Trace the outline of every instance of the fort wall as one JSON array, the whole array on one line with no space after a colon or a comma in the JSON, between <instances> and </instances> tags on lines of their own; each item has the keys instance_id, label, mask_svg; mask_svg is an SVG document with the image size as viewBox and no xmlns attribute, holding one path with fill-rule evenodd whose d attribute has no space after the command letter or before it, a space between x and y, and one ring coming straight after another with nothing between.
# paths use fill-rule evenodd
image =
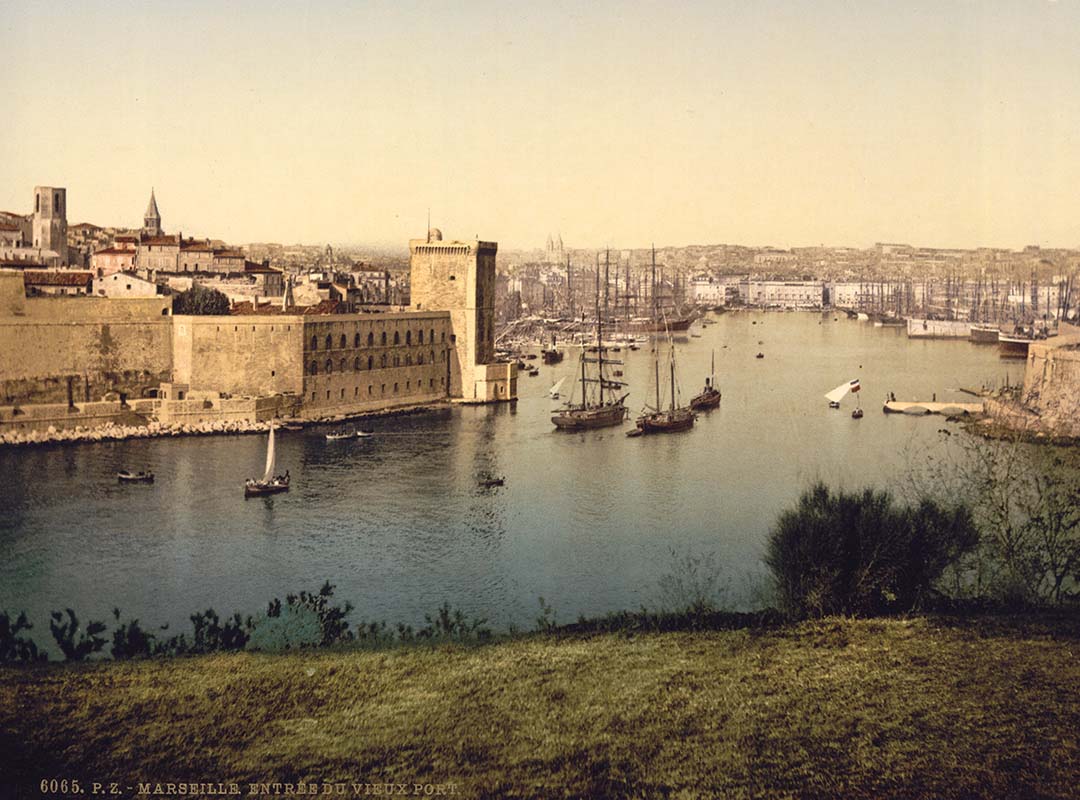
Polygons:
<instances>
[{"instance_id":1,"label":"fort wall","mask_svg":"<svg viewBox=\"0 0 1080 800\"><path fill-rule=\"evenodd\" d=\"M1024 407L1037 413L1040 419L1040 427L1057 436L1080 437L1080 328L1062 323L1059 336L1029 345L1021 400Z\"/></svg>"}]
</instances>

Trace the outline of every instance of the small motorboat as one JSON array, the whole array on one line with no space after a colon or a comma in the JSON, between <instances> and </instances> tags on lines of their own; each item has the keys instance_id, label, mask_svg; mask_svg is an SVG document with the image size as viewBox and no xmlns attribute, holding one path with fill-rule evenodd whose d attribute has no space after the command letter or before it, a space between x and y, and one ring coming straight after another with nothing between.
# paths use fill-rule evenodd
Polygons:
<instances>
[{"instance_id":1,"label":"small motorboat","mask_svg":"<svg viewBox=\"0 0 1080 800\"><path fill-rule=\"evenodd\" d=\"M540 371L539 368L534 367L528 370L528 376L533 377L538 376Z\"/></svg>"},{"instance_id":2,"label":"small motorboat","mask_svg":"<svg viewBox=\"0 0 1080 800\"><path fill-rule=\"evenodd\" d=\"M755 357L755 358L759 359L763 359L765 357L763 353L764 352L758 352Z\"/></svg>"},{"instance_id":3,"label":"small motorboat","mask_svg":"<svg viewBox=\"0 0 1080 800\"><path fill-rule=\"evenodd\" d=\"M862 408L855 408L852 413L852 419L861 419L864 414Z\"/></svg>"},{"instance_id":4,"label":"small motorboat","mask_svg":"<svg viewBox=\"0 0 1080 800\"><path fill-rule=\"evenodd\" d=\"M841 407L839 402L837 401L829 401L828 407L831 409L838 409Z\"/></svg>"},{"instance_id":5,"label":"small motorboat","mask_svg":"<svg viewBox=\"0 0 1080 800\"><path fill-rule=\"evenodd\" d=\"M153 472L145 471L141 471L137 473L132 473L126 470L122 470L117 473L118 482L123 483L154 483L154 476Z\"/></svg>"}]
</instances>

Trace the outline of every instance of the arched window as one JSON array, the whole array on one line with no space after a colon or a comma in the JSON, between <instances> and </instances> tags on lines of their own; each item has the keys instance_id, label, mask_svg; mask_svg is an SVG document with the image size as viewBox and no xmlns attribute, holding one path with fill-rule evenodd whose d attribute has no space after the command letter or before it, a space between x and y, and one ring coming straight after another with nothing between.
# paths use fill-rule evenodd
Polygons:
<instances>
[{"instance_id":1,"label":"arched window","mask_svg":"<svg viewBox=\"0 0 1080 800\"><path fill-rule=\"evenodd\" d=\"M331 350L333 346L332 343L332 336L328 334L325 340L325 350Z\"/></svg>"},{"instance_id":2,"label":"arched window","mask_svg":"<svg viewBox=\"0 0 1080 800\"><path fill-rule=\"evenodd\" d=\"M387 354L383 353L381 357L381 366L382 368L386 368L387 364Z\"/></svg>"},{"instance_id":3,"label":"arched window","mask_svg":"<svg viewBox=\"0 0 1080 800\"><path fill-rule=\"evenodd\" d=\"M318 366L317 362L312 361L310 368L310 374L314 376L318 374Z\"/></svg>"},{"instance_id":4,"label":"arched window","mask_svg":"<svg viewBox=\"0 0 1080 800\"><path fill-rule=\"evenodd\" d=\"M435 351L433 350L431 351L430 352L430 359L431 363L435 363Z\"/></svg>"},{"instance_id":5,"label":"arched window","mask_svg":"<svg viewBox=\"0 0 1080 800\"><path fill-rule=\"evenodd\" d=\"M399 345L400 343L400 334L397 330L394 333L394 342L393 340L394 345Z\"/></svg>"},{"instance_id":6,"label":"arched window","mask_svg":"<svg viewBox=\"0 0 1080 800\"><path fill-rule=\"evenodd\" d=\"M417 354L417 365L423 365L424 363L424 357L422 353Z\"/></svg>"},{"instance_id":7,"label":"arched window","mask_svg":"<svg viewBox=\"0 0 1080 800\"><path fill-rule=\"evenodd\" d=\"M424 342L424 334L422 329L421 328L418 332L418 344L422 345Z\"/></svg>"},{"instance_id":8,"label":"arched window","mask_svg":"<svg viewBox=\"0 0 1080 800\"><path fill-rule=\"evenodd\" d=\"M429 332L429 342L434 344L435 340L435 333L433 328Z\"/></svg>"},{"instance_id":9,"label":"arched window","mask_svg":"<svg viewBox=\"0 0 1080 800\"><path fill-rule=\"evenodd\" d=\"M367 341L368 346L373 346L374 344L374 334L373 332L369 332L368 336Z\"/></svg>"},{"instance_id":10,"label":"arched window","mask_svg":"<svg viewBox=\"0 0 1080 800\"><path fill-rule=\"evenodd\" d=\"M406 345L411 345L412 343L412 339L411 330L410 330L406 332Z\"/></svg>"},{"instance_id":11,"label":"arched window","mask_svg":"<svg viewBox=\"0 0 1080 800\"><path fill-rule=\"evenodd\" d=\"M398 393L399 387L398 383L394 383L393 391L395 395L396 394Z\"/></svg>"},{"instance_id":12,"label":"arched window","mask_svg":"<svg viewBox=\"0 0 1080 800\"><path fill-rule=\"evenodd\" d=\"M340 337L340 343L339 348L344 350L347 346L347 339L344 333Z\"/></svg>"},{"instance_id":13,"label":"arched window","mask_svg":"<svg viewBox=\"0 0 1080 800\"><path fill-rule=\"evenodd\" d=\"M325 369L327 374L331 374L333 369L333 364L332 359L327 359L325 365Z\"/></svg>"},{"instance_id":14,"label":"arched window","mask_svg":"<svg viewBox=\"0 0 1080 800\"><path fill-rule=\"evenodd\" d=\"M358 356L354 361L354 371L360 371L362 368L361 360Z\"/></svg>"},{"instance_id":15,"label":"arched window","mask_svg":"<svg viewBox=\"0 0 1080 800\"><path fill-rule=\"evenodd\" d=\"M316 335L313 335L311 339L311 350L316 351L318 347L318 339Z\"/></svg>"},{"instance_id":16,"label":"arched window","mask_svg":"<svg viewBox=\"0 0 1080 800\"><path fill-rule=\"evenodd\" d=\"M361 335L357 332L354 336L354 348L359 348L361 345Z\"/></svg>"},{"instance_id":17,"label":"arched window","mask_svg":"<svg viewBox=\"0 0 1080 800\"><path fill-rule=\"evenodd\" d=\"M368 357L367 365L367 369L371 370L373 367L374 361L372 356Z\"/></svg>"},{"instance_id":18,"label":"arched window","mask_svg":"<svg viewBox=\"0 0 1080 800\"><path fill-rule=\"evenodd\" d=\"M393 365L396 367L400 366L400 357L399 355L395 355L393 359Z\"/></svg>"},{"instance_id":19,"label":"arched window","mask_svg":"<svg viewBox=\"0 0 1080 800\"><path fill-rule=\"evenodd\" d=\"M386 346L387 342L387 334L384 330L381 335L381 344L382 346Z\"/></svg>"},{"instance_id":20,"label":"arched window","mask_svg":"<svg viewBox=\"0 0 1080 800\"><path fill-rule=\"evenodd\" d=\"M441 334L441 340L444 344L446 339L446 334L444 330Z\"/></svg>"},{"instance_id":21,"label":"arched window","mask_svg":"<svg viewBox=\"0 0 1080 800\"><path fill-rule=\"evenodd\" d=\"M346 363L347 365L346 359L342 358L339 362L339 369L342 373L346 371Z\"/></svg>"}]
</instances>

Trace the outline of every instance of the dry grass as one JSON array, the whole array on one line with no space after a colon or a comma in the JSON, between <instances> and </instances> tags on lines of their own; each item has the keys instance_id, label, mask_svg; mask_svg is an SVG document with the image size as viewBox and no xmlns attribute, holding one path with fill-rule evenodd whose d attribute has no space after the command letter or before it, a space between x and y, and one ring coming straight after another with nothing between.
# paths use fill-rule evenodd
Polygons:
<instances>
[{"instance_id":1,"label":"dry grass","mask_svg":"<svg viewBox=\"0 0 1080 800\"><path fill-rule=\"evenodd\" d=\"M1080 779L1080 624L1075 619L829 620L788 628L700 633L610 634L564 638L537 636L475 647L405 648L380 652L313 651L289 655L236 654L149 662L0 669L0 759L7 786L20 781L35 798L41 777L62 776L101 781L237 781L246 794L248 781L454 783L458 796L591 797L1075 797Z\"/></svg>"}]
</instances>

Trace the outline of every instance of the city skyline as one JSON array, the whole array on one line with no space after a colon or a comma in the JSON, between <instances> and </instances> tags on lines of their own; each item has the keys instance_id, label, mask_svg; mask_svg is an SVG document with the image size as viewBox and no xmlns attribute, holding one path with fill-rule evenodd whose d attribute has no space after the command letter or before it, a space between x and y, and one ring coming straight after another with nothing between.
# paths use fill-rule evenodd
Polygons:
<instances>
[{"instance_id":1,"label":"city skyline","mask_svg":"<svg viewBox=\"0 0 1080 800\"><path fill-rule=\"evenodd\" d=\"M1071 43L1080 16L1074 5L1050 3L813 5L602 4L585 9L472 3L456 12L412 4L360 7L329 2L311 10L264 4L167 6L93 3L58 16L29 7L7 15L0 36L11 62L3 80L12 117L0 170L0 209L26 214L35 184L69 189L69 221L138 227L151 187L156 190L166 229L237 242L334 243L397 246L422 233L428 217L450 237L498 239L508 249L540 248L547 233L561 233L569 248L673 246L704 244L869 246L880 240L941 247L1080 247L1080 221L1070 197L1080 179L1073 132L1080 129L1080 102L1072 88L1080 60Z\"/></svg>"}]
</instances>

